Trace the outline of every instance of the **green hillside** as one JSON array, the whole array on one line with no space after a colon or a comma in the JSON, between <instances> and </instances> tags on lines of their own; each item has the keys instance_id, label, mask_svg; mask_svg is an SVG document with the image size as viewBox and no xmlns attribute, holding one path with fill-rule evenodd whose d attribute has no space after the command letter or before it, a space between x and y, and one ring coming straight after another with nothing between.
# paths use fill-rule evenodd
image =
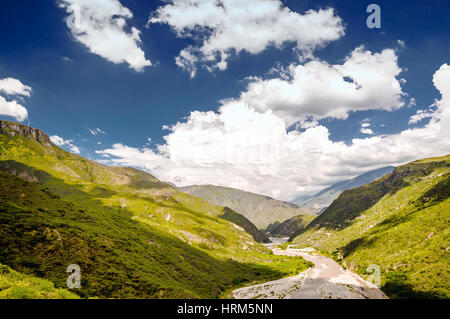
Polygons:
<instances>
[{"instance_id":1,"label":"green hillside","mask_svg":"<svg viewBox=\"0 0 450 319\"><path fill-rule=\"evenodd\" d=\"M31 276L21 274L11 269L10 267L0 264L0 299L74 299L79 298L77 295L65 289L55 289L54 284L49 281Z\"/></svg>"},{"instance_id":2,"label":"green hillside","mask_svg":"<svg viewBox=\"0 0 450 319\"><path fill-rule=\"evenodd\" d=\"M270 197L252 193L233 188L211 185L194 185L179 188L181 191L206 200L216 205L228 207L243 215L253 223L260 229L264 229L274 222L281 222L298 215L313 215L313 209L300 207L294 204L274 199Z\"/></svg>"},{"instance_id":3,"label":"green hillside","mask_svg":"<svg viewBox=\"0 0 450 319\"><path fill-rule=\"evenodd\" d=\"M365 276L367 265L376 264L381 268L382 289L392 297L409 297L450 298L450 226L450 155L444 157L421 160L396 168L392 173L369 184L344 192L333 202L331 206L309 224L303 232L295 238L294 242L304 246L313 246L323 251L331 253L351 269Z\"/></svg>"},{"instance_id":4,"label":"green hillside","mask_svg":"<svg viewBox=\"0 0 450 319\"><path fill-rule=\"evenodd\" d=\"M0 140L0 231L0 262L21 273L47 279L60 288L65 287L67 276L66 269L69 264L79 264L82 272L82 288L75 291L81 297L140 298L171 298L175 297L202 298L214 298L219 296L227 289L252 281L264 281L297 273L310 265L302 259L274 256L239 226L226 219L227 211L203 200L178 191L169 185L161 182L149 174L130 168L107 167L62 150L52 144L43 132L15 123L1 121Z\"/></svg>"}]
</instances>

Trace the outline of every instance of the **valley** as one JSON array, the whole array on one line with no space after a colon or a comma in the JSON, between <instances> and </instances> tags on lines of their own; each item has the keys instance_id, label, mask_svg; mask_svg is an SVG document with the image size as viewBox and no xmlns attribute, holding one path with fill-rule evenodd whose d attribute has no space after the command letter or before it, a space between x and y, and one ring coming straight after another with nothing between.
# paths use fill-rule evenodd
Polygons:
<instances>
[{"instance_id":1,"label":"valley","mask_svg":"<svg viewBox=\"0 0 450 319\"><path fill-rule=\"evenodd\" d=\"M102 312L150 312L150 316L228 318L290 318L313 310L315 315L364 314L370 309L392 314L395 304L404 312L428 307L431 299L450 300L450 18L450 0L392 1L220 0L70 0L28 1L0 0L1 49L0 54L0 303L11 307L13 315L25 310L59 316L71 308L90 314L77 306L99 304ZM60 299L71 299L62 313L49 306ZM328 302L324 299L375 299L379 301ZM359 313L353 303L365 307Z\"/></svg>"},{"instance_id":2,"label":"valley","mask_svg":"<svg viewBox=\"0 0 450 319\"><path fill-rule=\"evenodd\" d=\"M240 298L450 298L449 258L450 188L449 183L450 155L416 161L396 168L382 177L372 173L368 175L372 181L361 186L345 190L320 214L286 202L238 190L208 185L182 188L161 181L147 173L133 168L106 166L65 151L54 145L44 132L14 122L0 121L0 297L12 298L218 298L226 296ZM67 266L71 264L79 265L82 271L81 289L67 290ZM380 290L367 282L373 273L367 271L369 265L376 265L380 271Z\"/></svg>"},{"instance_id":3,"label":"valley","mask_svg":"<svg viewBox=\"0 0 450 319\"><path fill-rule=\"evenodd\" d=\"M309 217L315 215L313 210L309 208L303 208L291 203L274 199L270 197L243 191L238 189L212 185L195 185L178 188L181 191L203 199L216 205L228 207L240 213L250 220L260 229L265 229L276 223L280 223L288 219L300 215Z\"/></svg>"},{"instance_id":4,"label":"valley","mask_svg":"<svg viewBox=\"0 0 450 319\"><path fill-rule=\"evenodd\" d=\"M71 263L79 265L82 273L81 288L73 292L80 297L119 298L217 298L227 289L249 282L270 280L292 275L311 266L304 259L275 256L244 230L257 230L248 220L236 213L179 191L149 174L132 168L108 167L62 150L53 144L44 132L17 123L0 121L0 263L24 275L38 277L49 281L57 288L66 288L67 268ZM3 287L13 287L14 283L8 280Z\"/></svg>"}]
</instances>

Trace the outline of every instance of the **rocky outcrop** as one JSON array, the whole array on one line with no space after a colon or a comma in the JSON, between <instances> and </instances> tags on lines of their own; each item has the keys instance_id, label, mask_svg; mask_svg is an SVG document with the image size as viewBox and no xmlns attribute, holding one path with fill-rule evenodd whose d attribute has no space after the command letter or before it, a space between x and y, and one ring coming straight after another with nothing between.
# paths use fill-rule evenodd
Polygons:
<instances>
[{"instance_id":1,"label":"rocky outcrop","mask_svg":"<svg viewBox=\"0 0 450 319\"><path fill-rule=\"evenodd\" d=\"M13 136L22 136L33 139L41 143L50 145L52 144L47 134L42 131L19 123L6 121L4 120L0 120L0 134L3 134Z\"/></svg>"}]
</instances>

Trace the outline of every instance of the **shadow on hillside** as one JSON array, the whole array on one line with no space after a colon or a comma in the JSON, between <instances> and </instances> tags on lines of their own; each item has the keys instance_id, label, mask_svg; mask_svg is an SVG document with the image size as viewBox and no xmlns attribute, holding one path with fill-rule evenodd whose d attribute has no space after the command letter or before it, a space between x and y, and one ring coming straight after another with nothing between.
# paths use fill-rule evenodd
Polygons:
<instances>
[{"instance_id":1,"label":"shadow on hillside","mask_svg":"<svg viewBox=\"0 0 450 319\"><path fill-rule=\"evenodd\" d=\"M9 266L18 271L46 278L54 283L58 287L66 287L67 274L66 269L69 264L78 264L82 270L82 288L76 291L82 297L123 298L212 298L219 297L224 290L255 280L271 280L282 277L284 274L265 265L238 262L230 259L224 260L214 258L204 251L189 245L176 237L159 229L132 219L133 213L125 208L103 206L102 202L83 190L83 185L68 185L62 180L44 172L15 161L2 161L0 165L0 170L21 175L31 180L37 179L44 187L7 174L0 179L2 183L0 209L0 262ZM107 197L115 193L101 188L93 190L96 197ZM22 190L16 191L19 186Z\"/></svg>"},{"instance_id":2,"label":"shadow on hillside","mask_svg":"<svg viewBox=\"0 0 450 319\"><path fill-rule=\"evenodd\" d=\"M345 258L351 254L353 252L358 249L362 247L369 247L375 242L375 238L369 239L365 237L361 237L363 238L358 238L352 241L342 248L341 247L341 251L343 258Z\"/></svg>"},{"instance_id":3,"label":"shadow on hillside","mask_svg":"<svg viewBox=\"0 0 450 319\"><path fill-rule=\"evenodd\" d=\"M169 186L161 182L157 182L141 180L135 180L137 181L132 181L132 182L126 185L126 186L138 189L138 190L147 189L160 189L169 188Z\"/></svg>"},{"instance_id":4,"label":"shadow on hillside","mask_svg":"<svg viewBox=\"0 0 450 319\"><path fill-rule=\"evenodd\" d=\"M92 196L103 198L109 198L117 193L113 191L100 186L96 186L91 189L89 194L82 190L83 185L79 184L70 185L63 180L56 177L44 171L13 160L7 160L5 161L0 161L0 170L26 180L30 182L34 182L47 187L51 190L55 190L57 192L64 193L61 195L66 195L71 193L75 195ZM95 201L96 205L100 203L99 201Z\"/></svg>"},{"instance_id":5,"label":"shadow on hillside","mask_svg":"<svg viewBox=\"0 0 450 319\"><path fill-rule=\"evenodd\" d=\"M375 232L381 232L392 227L394 227L398 225L409 221L412 219L412 215L418 211L415 210L406 215L399 216L395 215L392 216L383 220L382 222L378 223L374 229Z\"/></svg>"},{"instance_id":6,"label":"shadow on hillside","mask_svg":"<svg viewBox=\"0 0 450 319\"><path fill-rule=\"evenodd\" d=\"M436 299L445 298L444 294L435 293L437 292L415 290L412 285L407 282L407 275L394 271L390 271L387 275L386 282L381 288L388 296L392 298L409 299Z\"/></svg>"},{"instance_id":7,"label":"shadow on hillside","mask_svg":"<svg viewBox=\"0 0 450 319\"><path fill-rule=\"evenodd\" d=\"M258 242L269 243L270 241L268 237L261 231L250 221L244 216L236 212L228 207L224 207L221 214L217 216L217 217L228 221L237 225L241 227L254 238L254 240Z\"/></svg>"},{"instance_id":8,"label":"shadow on hillside","mask_svg":"<svg viewBox=\"0 0 450 319\"><path fill-rule=\"evenodd\" d=\"M144 189L159 189L170 188L170 186L158 180L152 175L148 173L138 169L130 167L108 167L115 171L119 174L127 176L130 180L130 182L124 186L126 186L140 190Z\"/></svg>"},{"instance_id":9,"label":"shadow on hillside","mask_svg":"<svg viewBox=\"0 0 450 319\"><path fill-rule=\"evenodd\" d=\"M22 178L31 182L36 182L42 184L48 181L52 177L48 173L41 170L36 169L19 162L11 160L0 161L0 171L2 171L18 177Z\"/></svg>"},{"instance_id":10,"label":"shadow on hillside","mask_svg":"<svg viewBox=\"0 0 450 319\"><path fill-rule=\"evenodd\" d=\"M89 194L92 196L103 198L108 198L115 195L117 193L109 189L103 188L105 187L95 186L89 190Z\"/></svg>"}]
</instances>

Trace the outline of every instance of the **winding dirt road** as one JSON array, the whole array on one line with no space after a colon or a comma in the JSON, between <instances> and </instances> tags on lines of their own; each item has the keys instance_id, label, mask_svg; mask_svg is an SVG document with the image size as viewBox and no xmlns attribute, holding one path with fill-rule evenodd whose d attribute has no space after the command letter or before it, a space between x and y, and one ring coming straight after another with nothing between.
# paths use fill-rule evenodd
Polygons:
<instances>
[{"instance_id":1,"label":"winding dirt road","mask_svg":"<svg viewBox=\"0 0 450 319\"><path fill-rule=\"evenodd\" d=\"M283 250L277 249L273 249L274 254L293 256L300 256L309 261L314 262L314 267L296 276L238 289L232 292L234 298L239 299L346 299L383 299L388 297L383 292L374 285L355 274L349 271L345 270L337 263L330 258L315 254L310 251L290 249Z\"/></svg>"}]
</instances>

